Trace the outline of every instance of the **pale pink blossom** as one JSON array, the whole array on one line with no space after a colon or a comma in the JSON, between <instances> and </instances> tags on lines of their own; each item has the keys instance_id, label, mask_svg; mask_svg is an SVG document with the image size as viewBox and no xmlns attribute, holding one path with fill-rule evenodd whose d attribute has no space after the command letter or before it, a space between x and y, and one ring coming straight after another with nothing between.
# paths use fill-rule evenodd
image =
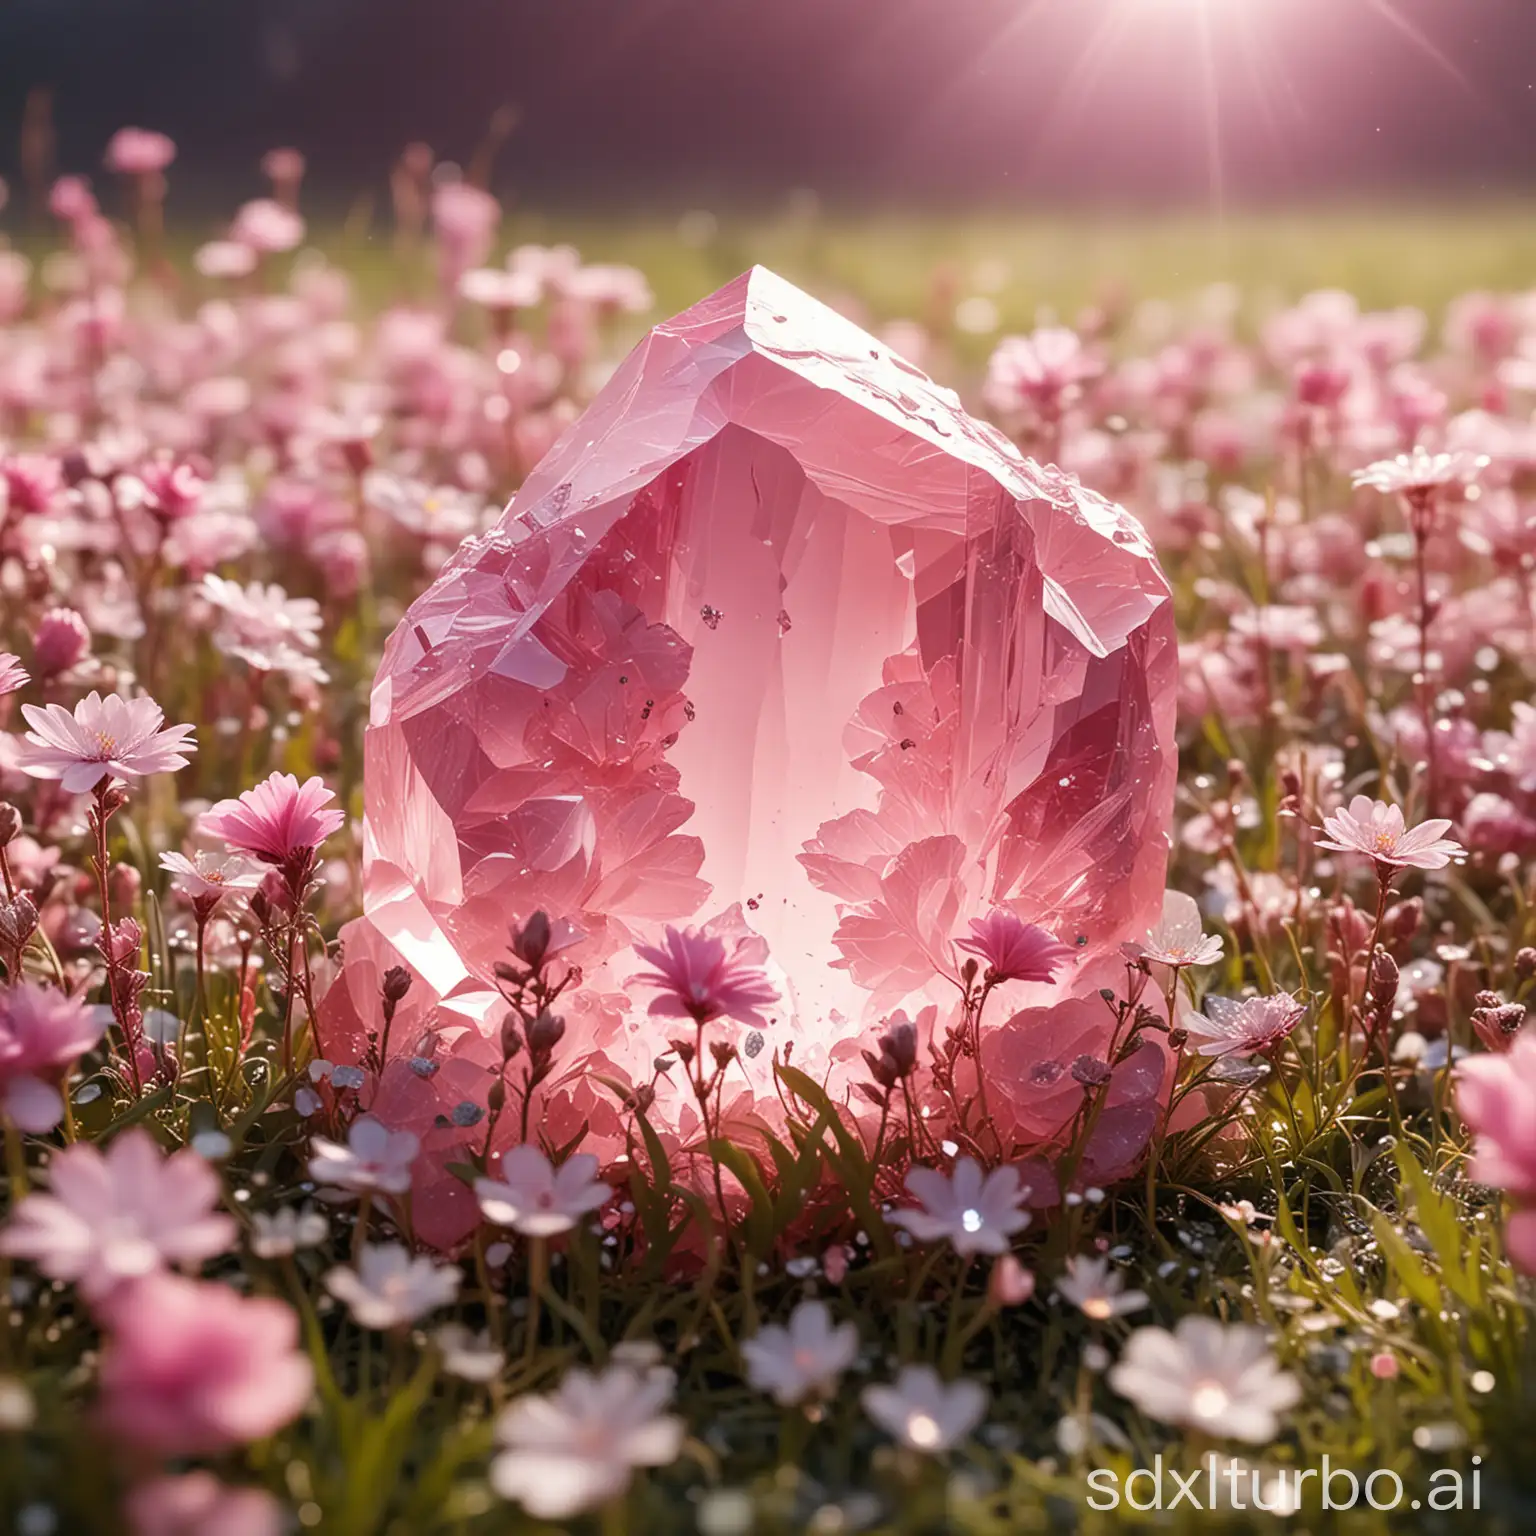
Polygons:
<instances>
[{"instance_id":1,"label":"pale pink blossom","mask_svg":"<svg viewBox=\"0 0 1536 1536\"><path fill-rule=\"evenodd\" d=\"M1160 918L1142 942L1125 945L1126 955L1133 960L1154 962L1175 968L1204 967L1216 963L1222 956L1224 944L1220 935L1205 935L1199 906L1195 899L1182 892L1170 890L1165 892Z\"/></svg>"},{"instance_id":2,"label":"pale pink blossom","mask_svg":"<svg viewBox=\"0 0 1536 1536\"><path fill-rule=\"evenodd\" d=\"M198 851L190 858L176 851L162 855L159 866L171 875L172 886L195 905L213 906L226 895L247 893L256 889L264 875L259 866L240 856L221 858L205 851Z\"/></svg>"},{"instance_id":3,"label":"pale pink blossom","mask_svg":"<svg viewBox=\"0 0 1536 1536\"><path fill-rule=\"evenodd\" d=\"M324 1282L327 1290L345 1305L356 1323L365 1329L385 1330L404 1326L455 1301L463 1276L457 1267L438 1264L426 1256L413 1257L401 1243L365 1244L355 1269L339 1265L328 1272Z\"/></svg>"},{"instance_id":4,"label":"pale pink blossom","mask_svg":"<svg viewBox=\"0 0 1536 1536\"><path fill-rule=\"evenodd\" d=\"M160 1475L137 1485L126 1498L125 1513L133 1536L282 1536L288 1523L276 1498L260 1488L231 1486L220 1482L211 1472L201 1470L179 1474Z\"/></svg>"},{"instance_id":5,"label":"pale pink blossom","mask_svg":"<svg viewBox=\"0 0 1536 1536\"><path fill-rule=\"evenodd\" d=\"M164 171L176 158L176 145L166 134L135 127L126 127L117 131L109 140L104 160L108 169L125 175L142 176Z\"/></svg>"},{"instance_id":6,"label":"pale pink blossom","mask_svg":"<svg viewBox=\"0 0 1536 1536\"><path fill-rule=\"evenodd\" d=\"M74 1062L100 1040L105 1026L82 1002L58 990L23 981L0 990L0 1112L24 1131L38 1135L55 1127L63 1117L64 1105L59 1086Z\"/></svg>"},{"instance_id":7,"label":"pale pink blossom","mask_svg":"<svg viewBox=\"0 0 1536 1536\"><path fill-rule=\"evenodd\" d=\"M998 1255L1009 1251L1012 1237L1026 1228L1032 1217L1022 1206L1027 1194L1017 1169L1008 1165L987 1173L970 1156L958 1159L952 1177L929 1167L913 1167L906 1176L906 1187L921 1203L921 1207L893 1211L886 1220L905 1229L921 1242L948 1241L960 1255L986 1254Z\"/></svg>"},{"instance_id":8,"label":"pale pink blossom","mask_svg":"<svg viewBox=\"0 0 1536 1536\"><path fill-rule=\"evenodd\" d=\"M306 230L304 220L295 212L273 199L259 198L246 203L238 212L229 232L229 240L246 246L260 255L276 255L296 249L303 241Z\"/></svg>"},{"instance_id":9,"label":"pale pink blossom","mask_svg":"<svg viewBox=\"0 0 1536 1536\"><path fill-rule=\"evenodd\" d=\"M198 825L204 834L222 841L233 850L247 853L269 864L283 865L297 854L314 850L342 826L345 813L329 804L335 796L319 777L311 777L302 784L291 774L276 773L235 799L221 800L203 814Z\"/></svg>"},{"instance_id":10,"label":"pale pink blossom","mask_svg":"<svg viewBox=\"0 0 1536 1536\"><path fill-rule=\"evenodd\" d=\"M118 1290L107 1310L107 1339L99 1365L100 1416L106 1430L127 1445L164 1456L212 1455L270 1435L303 1412L313 1389L313 1365L300 1348L297 1317L284 1303L268 1298L245 1298L220 1283L201 1283L157 1273Z\"/></svg>"},{"instance_id":11,"label":"pale pink blossom","mask_svg":"<svg viewBox=\"0 0 1536 1536\"><path fill-rule=\"evenodd\" d=\"M1005 414L1026 405L1049 416L1074 403L1082 393L1082 385L1102 372L1102 365L1085 347L1079 335L1063 327L1043 327L1029 336L1012 336L1001 338L989 362L984 394L989 405Z\"/></svg>"},{"instance_id":12,"label":"pale pink blossom","mask_svg":"<svg viewBox=\"0 0 1536 1536\"><path fill-rule=\"evenodd\" d=\"M149 1133L135 1126L113 1139L104 1153L82 1141L55 1154L49 1165L50 1193L25 1196L0 1236L0 1253L31 1260L50 1278L76 1283L88 1299L100 1303L122 1284L168 1266L196 1265L230 1249L237 1231L235 1220L217 1210L221 1197L220 1178L197 1153L186 1149L164 1158Z\"/></svg>"},{"instance_id":13,"label":"pale pink blossom","mask_svg":"<svg viewBox=\"0 0 1536 1536\"><path fill-rule=\"evenodd\" d=\"M357 1193L380 1192L399 1196L410 1189L413 1165L420 1150L419 1138L410 1131L391 1131L373 1116L362 1116L351 1124L345 1145L318 1136L313 1139L308 1173L317 1183Z\"/></svg>"},{"instance_id":14,"label":"pale pink blossom","mask_svg":"<svg viewBox=\"0 0 1536 1536\"><path fill-rule=\"evenodd\" d=\"M1291 1034L1306 1013L1306 1005L1288 993L1237 999L1208 995L1204 998L1204 1013L1190 1011L1180 1016L1179 1023L1200 1055L1210 1056L1263 1054L1273 1050Z\"/></svg>"},{"instance_id":15,"label":"pale pink blossom","mask_svg":"<svg viewBox=\"0 0 1536 1536\"><path fill-rule=\"evenodd\" d=\"M522 1145L510 1149L501 1159L499 1178L481 1178L475 1182L475 1192L484 1218L495 1225L511 1228L524 1236L545 1238L573 1230L583 1216L599 1208L612 1193L611 1187L597 1179L598 1159L591 1154L575 1153L555 1169L536 1146Z\"/></svg>"},{"instance_id":16,"label":"pale pink blossom","mask_svg":"<svg viewBox=\"0 0 1536 1536\"><path fill-rule=\"evenodd\" d=\"M1138 1289L1127 1289L1122 1273L1112 1268L1109 1260L1078 1255L1068 1260L1066 1273L1058 1280L1056 1290L1065 1299L1074 1305L1090 1320L1100 1322L1143 1309L1149 1304L1146 1293Z\"/></svg>"},{"instance_id":17,"label":"pale pink blossom","mask_svg":"<svg viewBox=\"0 0 1536 1536\"><path fill-rule=\"evenodd\" d=\"M965 1378L947 1384L930 1365L909 1365L902 1368L892 1385L875 1384L864 1388L860 1398L869 1417L906 1448L927 1455L941 1454L955 1448L975 1431L986 1412L990 1394L980 1383Z\"/></svg>"},{"instance_id":18,"label":"pale pink blossom","mask_svg":"<svg viewBox=\"0 0 1536 1536\"><path fill-rule=\"evenodd\" d=\"M1324 818L1322 830L1328 835L1315 846L1325 849L1365 855L1382 867L1439 870L1464 853L1460 844L1443 836L1453 823L1444 819L1431 819L1408 830L1400 807L1357 794L1347 806Z\"/></svg>"},{"instance_id":19,"label":"pale pink blossom","mask_svg":"<svg viewBox=\"0 0 1536 1536\"><path fill-rule=\"evenodd\" d=\"M569 1371L554 1394L521 1396L502 1412L496 1424L496 1439L502 1448L490 1465L490 1483L501 1496L519 1503L538 1519L565 1521L582 1512L617 1500L628 1488L635 1468L666 1466L678 1457L687 1431L681 1418L663 1412L673 1397L674 1374L657 1366L642 1371L617 1363L596 1374L580 1369Z\"/></svg>"},{"instance_id":20,"label":"pale pink blossom","mask_svg":"<svg viewBox=\"0 0 1536 1536\"><path fill-rule=\"evenodd\" d=\"M1417 445L1412 452L1374 463L1354 475L1355 486L1372 488L1384 494L1396 494L1411 498L1424 496L1456 484L1463 484L1474 475L1478 466L1475 460L1462 453L1433 453Z\"/></svg>"},{"instance_id":21,"label":"pale pink blossom","mask_svg":"<svg viewBox=\"0 0 1536 1536\"><path fill-rule=\"evenodd\" d=\"M820 1300L801 1301L792 1312L787 1326L767 1325L740 1346L747 1367L748 1381L753 1387L771 1394L776 1402L785 1407L832 1395L842 1374L851 1366L858 1352L858 1329L849 1321L834 1326L829 1308Z\"/></svg>"},{"instance_id":22,"label":"pale pink blossom","mask_svg":"<svg viewBox=\"0 0 1536 1536\"><path fill-rule=\"evenodd\" d=\"M980 957L986 964L989 976L996 981L1048 982L1053 980L1058 969L1070 959L1073 951L1041 927L1025 922L1004 908L994 908L986 918L970 920L971 936L955 940L956 948Z\"/></svg>"},{"instance_id":23,"label":"pale pink blossom","mask_svg":"<svg viewBox=\"0 0 1536 1536\"><path fill-rule=\"evenodd\" d=\"M296 660L311 671L318 683L326 680L325 672L304 654L317 648L322 619L319 604L310 597L290 598L281 586L257 582L241 585L210 573L204 576L199 591L219 615L212 639L216 648L261 671L292 671Z\"/></svg>"},{"instance_id":24,"label":"pale pink blossom","mask_svg":"<svg viewBox=\"0 0 1536 1536\"><path fill-rule=\"evenodd\" d=\"M635 945L635 953L655 969L635 973L630 982L659 991L648 1009L652 1016L690 1018L700 1025L725 1016L757 1029L768 1025L760 1010L771 1006L779 999L761 967L743 954L752 941L741 937L729 946L726 937L695 928L667 926L661 946Z\"/></svg>"},{"instance_id":25,"label":"pale pink blossom","mask_svg":"<svg viewBox=\"0 0 1536 1536\"><path fill-rule=\"evenodd\" d=\"M16 766L33 777L59 781L67 793L87 793L107 778L134 781L144 776L180 770L196 749L192 725L164 726L164 713L154 700L145 696L126 700L113 693L104 699L94 690L71 711L58 704L22 705L22 713L31 729L16 750Z\"/></svg>"},{"instance_id":26,"label":"pale pink blossom","mask_svg":"<svg viewBox=\"0 0 1536 1536\"><path fill-rule=\"evenodd\" d=\"M237 280L248 276L255 271L258 261L258 253L248 244L233 240L217 240L204 243L193 255L193 265L199 274L212 280Z\"/></svg>"},{"instance_id":27,"label":"pale pink blossom","mask_svg":"<svg viewBox=\"0 0 1536 1536\"><path fill-rule=\"evenodd\" d=\"M0 652L0 695L11 693L23 688L29 680L29 675L15 654Z\"/></svg>"},{"instance_id":28,"label":"pale pink blossom","mask_svg":"<svg viewBox=\"0 0 1536 1536\"><path fill-rule=\"evenodd\" d=\"M1508 1192L1525 1201L1536 1201L1536 1035L1524 1029L1516 1034L1507 1052L1474 1055L1460 1062L1456 1070L1456 1095L1459 1112L1476 1139L1469 1173L1479 1182Z\"/></svg>"},{"instance_id":29,"label":"pale pink blossom","mask_svg":"<svg viewBox=\"0 0 1536 1536\"><path fill-rule=\"evenodd\" d=\"M1140 1328L1132 1336L1108 1378L1115 1389L1151 1417L1219 1438L1266 1445L1278 1435L1282 1416L1302 1399L1297 1378L1279 1369L1264 1330L1244 1324L1225 1325L1213 1318L1194 1314L1180 1319L1172 1333L1160 1328Z\"/></svg>"},{"instance_id":30,"label":"pale pink blossom","mask_svg":"<svg viewBox=\"0 0 1536 1536\"><path fill-rule=\"evenodd\" d=\"M52 511L64 489L63 477L58 461L50 455L34 453L16 453L0 457L0 484L5 492L3 507L6 512L18 516L38 515Z\"/></svg>"}]
</instances>

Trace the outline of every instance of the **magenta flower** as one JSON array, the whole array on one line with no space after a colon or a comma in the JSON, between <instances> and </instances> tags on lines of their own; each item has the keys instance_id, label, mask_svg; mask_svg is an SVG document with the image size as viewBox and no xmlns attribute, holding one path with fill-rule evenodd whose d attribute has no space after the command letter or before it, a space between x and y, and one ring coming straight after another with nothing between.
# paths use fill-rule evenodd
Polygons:
<instances>
[{"instance_id":1,"label":"magenta flower","mask_svg":"<svg viewBox=\"0 0 1536 1536\"><path fill-rule=\"evenodd\" d=\"M319 777L311 777L301 785L294 775L277 773L233 800L221 800L202 815L199 825L202 832L220 839L233 850L247 853L267 863L282 865L298 853L314 850L343 825L345 813L329 804L335 796Z\"/></svg>"},{"instance_id":2,"label":"magenta flower","mask_svg":"<svg viewBox=\"0 0 1536 1536\"><path fill-rule=\"evenodd\" d=\"M313 1388L313 1367L298 1347L298 1320L287 1306L269 1298L244 1298L222 1284L195 1282L163 1274L149 1276L118 1291L108 1311L109 1336L99 1364L100 1416L107 1430L131 1446L164 1456L209 1455L271 1435L303 1411Z\"/></svg>"},{"instance_id":3,"label":"magenta flower","mask_svg":"<svg viewBox=\"0 0 1536 1536\"><path fill-rule=\"evenodd\" d=\"M125 1500L125 1513L133 1536L281 1536L287 1525L280 1506L270 1493L258 1488L225 1486L210 1472L201 1470L175 1475L162 1475L137 1485Z\"/></svg>"},{"instance_id":4,"label":"magenta flower","mask_svg":"<svg viewBox=\"0 0 1536 1536\"><path fill-rule=\"evenodd\" d=\"M57 990L23 982L0 991L0 1111L23 1131L37 1135L52 1129L63 1118L64 1105L58 1086L76 1060L99 1041L105 1026L85 1004Z\"/></svg>"},{"instance_id":5,"label":"magenta flower","mask_svg":"<svg viewBox=\"0 0 1536 1536\"><path fill-rule=\"evenodd\" d=\"M164 1158L148 1131L133 1127L116 1138L103 1153L83 1141L55 1154L49 1167L51 1193L27 1195L0 1236L0 1253L31 1260L49 1278L76 1283L89 1301L102 1302L124 1283L169 1266L194 1265L228 1250L238 1233L234 1219L217 1211L221 1195L219 1178L201 1155L186 1149Z\"/></svg>"},{"instance_id":6,"label":"magenta flower","mask_svg":"<svg viewBox=\"0 0 1536 1536\"><path fill-rule=\"evenodd\" d=\"M635 953L655 968L634 974L631 982L659 990L648 1009L651 1016L690 1018L701 1025L724 1016L755 1028L765 1028L767 1023L760 1011L779 1000L761 967L742 956L742 949L753 941L741 937L730 950L722 937L694 928L667 926L662 946L635 945Z\"/></svg>"},{"instance_id":7,"label":"magenta flower","mask_svg":"<svg viewBox=\"0 0 1536 1536\"><path fill-rule=\"evenodd\" d=\"M21 516L49 512L65 488L58 460L48 455L24 453L0 457L0 480L5 488L4 504L8 512Z\"/></svg>"},{"instance_id":8,"label":"magenta flower","mask_svg":"<svg viewBox=\"0 0 1536 1536\"><path fill-rule=\"evenodd\" d=\"M104 699L94 690L71 711L58 704L21 706L23 716L32 728L15 750L16 766L33 777L60 781L66 793L87 793L107 779L133 780L185 767L196 747L190 724L165 728L163 711L151 697L126 700L113 693Z\"/></svg>"},{"instance_id":9,"label":"magenta flower","mask_svg":"<svg viewBox=\"0 0 1536 1536\"><path fill-rule=\"evenodd\" d=\"M1306 1005L1288 993L1235 999L1208 995L1204 1000L1205 1013L1190 1012L1180 1018L1179 1025L1194 1043L1197 1054L1209 1056L1262 1054L1276 1047L1292 1033L1306 1012Z\"/></svg>"},{"instance_id":10,"label":"magenta flower","mask_svg":"<svg viewBox=\"0 0 1536 1536\"><path fill-rule=\"evenodd\" d=\"M29 681L29 675L16 655L0 651L0 696L17 691Z\"/></svg>"},{"instance_id":11,"label":"magenta flower","mask_svg":"<svg viewBox=\"0 0 1536 1536\"><path fill-rule=\"evenodd\" d=\"M68 607L56 607L48 610L40 617L32 635L33 659L40 673L46 677L58 676L75 666L89 653L91 642L90 630L79 613Z\"/></svg>"},{"instance_id":12,"label":"magenta flower","mask_svg":"<svg viewBox=\"0 0 1536 1536\"><path fill-rule=\"evenodd\" d=\"M1449 820L1432 819L1408 830L1400 807L1357 794L1346 808L1324 818L1322 830L1329 836L1316 847L1368 856L1380 866L1396 868L1440 869L1465 852L1460 844L1442 835L1453 825Z\"/></svg>"},{"instance_id":13,"label":"magenta flower","mask_svg":"<svg viewBox=\"0 0 1536 1536\"><path fill-rule=\"evenodd\" d=\"M1050 982L1055 979L1056 970L1070 958L1072 951L1041 927L1025 922L1004 908L994 908L985 919L971 919L972 936L955 940L956 947L981 958L994 981Z\"/></svg>"}]
</instances>

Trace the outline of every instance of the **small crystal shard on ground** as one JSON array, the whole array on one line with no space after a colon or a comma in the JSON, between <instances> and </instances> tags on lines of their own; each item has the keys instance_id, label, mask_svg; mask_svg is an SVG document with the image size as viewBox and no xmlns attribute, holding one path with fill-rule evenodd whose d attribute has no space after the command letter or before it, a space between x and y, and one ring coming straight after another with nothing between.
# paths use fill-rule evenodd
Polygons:
<instances>
[{"instance_id":1,"label":"small crystal shard on ground","mask_svg":"<svg viewBox=\"0 0 1536 1536\"><path fill-rule=\"evenodd\" d=\"M347 929L345 978L328 1002L334 1033L373 1026L382 971L402 962L418 977L397 1016L375 1114L423 1134L425 1179L464 1155L457 1106L485 1102L504 1005L490 982L512 924L541 908L584 935L561 959L583 969L542 1116L552 1146L578 1134L602 1156L622 1150L625 1110L612 1084L650 1084L668 1041L626 980L643 967L631 951L671 921L757 936L779 998L762 1051L743 1051L731 1069L727 1123L779 1116L772 1060L785 1054L844 1099L883 1020L902 1005L943 1035L957 1002L955 937L997 905L1045 926L1075 949L1055 984L1008 983L989 1006L982 1051L996 1115L1021 1146L1049 1135L1083 1092L1069 1075L1042 1086L1036 1064L1107 1052L1112 1016L1097 989L1124 984L1118 944L1144 933L1160 912L1174 775L1175 637L1167 587L1142 530L1128 515L1055 470L1040 468L891 350L761 267L652 332L528 479L496 529L464 546L393 634L373 691L368 741L364 917ZM1106 1174L1144 1143L1163 1051L1115 1069L1126 1145L1101 1159ZM448 1239L474 1221L468 1188L440 1176L415 1211L425 1236ZM683 1140L699 1128L686 1083L659 1078L652 1122Z\"/></svg>"}]
</instances>

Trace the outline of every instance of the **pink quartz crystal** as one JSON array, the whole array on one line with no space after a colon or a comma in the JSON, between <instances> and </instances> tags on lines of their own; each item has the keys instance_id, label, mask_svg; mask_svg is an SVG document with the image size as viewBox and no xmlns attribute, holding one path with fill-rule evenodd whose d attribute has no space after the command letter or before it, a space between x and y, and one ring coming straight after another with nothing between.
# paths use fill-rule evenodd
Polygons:
<instances>
[{"instance_id":1,"label":"pink quartz crystal","mask_svg":"<svg viewBox=\"0 0 1536 1536\"><path fill-rule=\"evenodd\" d=\"M995 905L1046 926L1076 951L1055 984L1008 983L989 1004L982 1055L995 1115L1020 1150L1046 1142L1075 1114L1083 1089L1055 1069L1108 1049L1112 1015L1096 990L1125 984L1117 947L1159 916L1174 779L1175 635L1168 588L1141 527L1125 513L1054 469L1041 469L890 349L770 272L758 267L647 336L528 479L493 532L465 544L393 633L373 690L366 750L365 915L345 931L346 969L325 1004L328 1050L378 1027L380 975L404 963L417 979L396 1020L372 1112L424 1135L412 1215L423 1237L449 1245L475 1224L472 1196L444 1167L484 1143L483 1110L505 1007L490 980L514 922L541 908L585 935L562 959L581 966L556 1076L537 1108L545 1141L619 1155L628 1116L615 1085L650 1083L671 1031L626 984L643 966L631 947L683 922L756 935L781 999L764 1041L720 1025L742 1048L726 1122L751 1145L750 1123L782 1123L772 1064L777 1052L846 1098L883 1020L901 1006L942 1033L956 1011L954 939ZM1110 1177L1145 1145L1166 1060L1151 1044L1118 1069L1094 1167ZM685 1082L661 1077L650 1120L680 1146L699 1128Z\"/></svg>"}]
</instances>

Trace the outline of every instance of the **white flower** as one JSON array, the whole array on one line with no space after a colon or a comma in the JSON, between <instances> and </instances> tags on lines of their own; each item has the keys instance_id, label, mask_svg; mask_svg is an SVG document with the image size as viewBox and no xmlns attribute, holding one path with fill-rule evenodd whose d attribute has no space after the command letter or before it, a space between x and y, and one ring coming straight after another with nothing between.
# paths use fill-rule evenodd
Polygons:
<instances>
[{"instance_id":1,"label":"white flower","mask_svg":"<svg viewBox=\"0 0 1536 1536\"><path fill-rule=\"evenodd\" d=\"M1079 1256L1068 1260L1068 1273L1057 1282L1057 1292L1092 1320L1102 1321L1145 1308L1149 1299L1141 1290L1125 1290L1122 1275L1111 1270L1108 1260Z\"/></svg>"},{"instance_id":2,"label":"white flower","mask_svg":"<svg viewBox=\"0 0 1536 1536\"><path fill-rule=\"evenodd\" d=\"M270 1214L256 1213L252 1218L251 1250L256 1256L265 1259L286 1257L299 1250L318 1246L326 1240L329 1232L329 1223L324 1215L309 1207L297 1211L291 1207L281 1207Z\"/></svg>"},{"instance_id":3,"label":"white flower","mask_svg":"<svg viewBox=\"0 0 1536 1536\"><path fill-rule=\"evenodd\" d=\"M499 1374L505 1362L504 1353L492 1345L487 1333L473 1334L463 1324L451 1323L438 1327L433 1336L442 1356L443 1369L448 1374L463 1380L478 1383L490 1382Z\"/></svg>"},{"instance_id":4,"label":"white flower","mask_svg":"<svg viewBox=\"0 0 1536 1536\"><path fill-rule=\"evenodd\" d=\"M1482 465L1460 453L1433 454L1421 446L1415 446L1411 453L1373 463L1363 470L1356 472L1353 478L1356 487L1370 487L1384 494L1423 495L1451 484L1466 481Z\"/></svg>"},{"instance_id":5,"label":"white flower","mask_svg":"<svg viewBox=\"0 0 1536 1536\"><path fill-rule=\"evenodd\" d=\"M172 886L190 901L215 903L227 894L253 891L260 885L265 873L254 861L238 856L221 857L199 850L192 858L175 852L162 855L159 866L171 875Z\"/></svg>"},{"instance_id":6,"label":"white flower","mask_svg":"<svg viewBox=\"0 0 1536 1536\"><path fill-rule=\"evenodd\" d=\"M1031 1215L1020 1208L1028 1190L1021 1186L1018 1170L1008 1165L985 1175L977 1161L965 1156L957 1161L952 1178L933 1168L913 1167L907 1175L906 1186L922 1203L923 1209L905 1209L888 1214L888 1222L905 1228L921 1242L948 1240L960 1255L1005 1253L1010 1247L1010 1237L1028 1227Z\"/></svg>"},{"instance_id":7,"label":"white flower","mask_svg":"<svg viewBox=\"0 0 1536 1536\"><path fill-rule=\"evenodd\" d=\"M1220 936L1204 936L1200 907L1193 898L1182 892L1171 890L1165 892L1160 918L1141 943L1124 945L1124 952L1134 961L1151 961L1179 968L1211 965L1222 957L1223 941Z\"/></svg>"},{"instance_id":8,"label":"white flower","mask_svg":"<svg viewBox=\"0 0 1536 1536\"><path fill-rule=\"evenodd\" d=\"M612 1192L610 1186L595 1179L599 1160L591 1154L574 1154L556 1170L535 1146L520 1145L507 1152L501 1160L501 1180L481 1178L474 1185L483 1216L495 1225L509 1227L523 1235L538 1238L554 1236L574 1229L581 1217L600 1207Z\"/></svg>"},{"instance_id":9,"label":"white flower","mask_svg":"<svg viewBox=\"0 0 1536 1536\"><path fill-rule=\"evenodd\" d=\"M862 1402L870 1418L908 1448L930 1454L950 1451L973 1432L986 1412L988 1391L977 1382L963 1379L947 1385L931 1367L924 1365L904 1366L893 1385L871 1385L862 1392Z\"/></svg>"},{"instance_id":10,"label":"white flower","mask_svg":"<svg viewBox=\"0 0 1536 1536\"><path fill-rule=\"evenodd\" d=\"M1182 1318L1172 1333L1160 1328L1143 1328L1134 1333L1109 1378L1116 1391L1133 1401L1143 1412L1162 1421L1253 1444L1269 1443L1279 1431L1279 1415L1294 1406L1302 1395L1296 1379L1276 1366L1265 1331L1245 1324L1225 1325L1211 1318L1197 1315Z\"/></svg>"},{"instance_id":11,"label":"white flower","mask_svg":"<svg viewBox=\"0 0 1536 1536\"><path fill-rule=\"evenodd\" d=\"M428 1257L412 1258L402 1243L365 1244L356 1271L341 1265L329 1271L323 1280L328 1291L345 1304L360 1327L383 1330L414 1322L428 1313L455 1301L463 1276L457 1268L437 1265Z\"/></svg>"},{"instance_id":12,"label":"white flower","mask_svg":"<svg viewBox=\"0 0 1536 1536\"><path fill-rule=\"evenodd\" d=\"M361 1193L380 1191L390 1194L404 1194L410 1187L412 1165L419 1151L419 1139L411 1131L391 1132L372 1116L363 1116L350 1126L346 1146L318 1136L313 1138L309 1174L318 1183Z\"/></svg>"},{"instance_id":13,"label":"white flower","mask_svg":"<svg viewBox=\"0 0 1536 1536\"><path fill-rule=\"evenodd\" d=\"M788 1326L768 1325L741 1346L750 1385L770 1393L781 1406L791 1406L812 1397L828 1396L835 1390L839 1376L852 1364L858 1349L858 1331L852 1322L833 1326L829 1310L823 1301L800 1302L791 1315Z\"/></svg>"},{"instance_id":14,"label":"white flower","mask_svg":"<svg viewBox=\"0 0 1536 1536\"><path fill-rule=\"evenodd\" d=\"M496 1424L497 1439L506 1449L491 1462L490 1483L502 1497L518 1501L536 1518L561 1521L623 1495L635 1468L665 1466L677 1458L686 1431L681 1419L661 1411L670 1401L675 1379L670 1371L658 1368L642 1373L624 1366L612 1366L597 1375L573 1369L553 1395L526 1395L507 1407Z\"/></svg>"}]
</instances>

